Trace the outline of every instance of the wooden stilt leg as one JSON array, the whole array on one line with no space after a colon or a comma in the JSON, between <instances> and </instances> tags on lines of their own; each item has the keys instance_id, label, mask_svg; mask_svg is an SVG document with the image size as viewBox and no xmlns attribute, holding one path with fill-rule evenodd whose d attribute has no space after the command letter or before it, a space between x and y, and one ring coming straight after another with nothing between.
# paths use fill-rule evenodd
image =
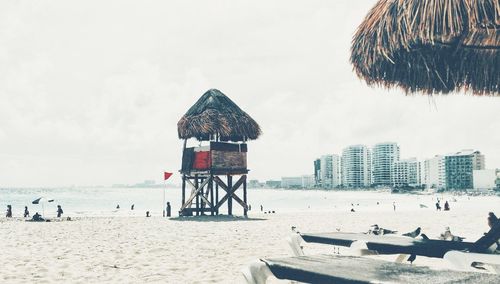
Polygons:
<instances>
[{"instance_id":1,"label":"wooden stilt leg","mask_svg":"<svg viewBox=\"0 0 500 284\"><path fill-rule=\"evenodd\" d=\"M232 191L230 190L229 192L229 196L227 202L228 200L228 215L232 215ZM232 187L232 177L231 175L227 175L227 186L229 189L233 188Z\"/></svg>"},{"instance_id":2,"label":"wooden stilt leg","mask_svg":"<svg viewBox=\"0 0 500 284\"><path fill-rule=\"evenodd\" d=\"M182 203L180 204L184 205L185 201L185 197L186 183L186 175L183 175L182 184ZM183 212L179 212L180 215Z\"/></svg>"},{"instance_id":3,"label":"wooden stilt leg","mask_svg":"<svg viewBox=\"0 0 500 284\"><path fill-rule=\"evenodd\" d=\"M243 183L243 201L245 205L247 205L246 209L244 206L244 216L247 216L247 210L248 206L247 199L247 186L246 177Z\"/></svg>"},{"instance_id":4,"label":"wooden stilt leg","mask_svg":"<svg viewBox=\"0 0 500 284\"><path fill-rule=\"evenodd\" d=\"M196 216L199 216L199 194L196 194ZM195 184L196 190L199 186L198 175L196 175L195 178Z\"/></svg>"},{"instance_id":5,"label":"wooden stilt leg","mask_svg":"<svg viewBox=\"0 0 500 284\"><path fill-rule=\"evenodd\" d=\"M216 209L216 215L220 214L219 213L219 209L218 205L219 201L219 186L216 182L216 193L215 191L216 197L215 196L216 201L215 203Z\"/></svg>"},{"instance_id":6,"label":"wooden stilt leg","mask_svg":"<svg viewBox=\"0 0 500 284\"><path fill-rule=\"evenodd\" d=\"M213 175L212 177L211 175L209 184L210 196L210 203L212 204L211 211L211 215L213 216L215 212L214 211L214 200L213 183Z\"/></svg>"},{"instance_id":7,"label":"wooden stilt leg","mask_svg":"<svg viewBox=\"0 0 500 284\"><path fill-rule=\"evenodd\" d=\"M200 196L200 214L203 215L204 215L204 203L203 198L202 200ZM201 178L200 180L200 184L203 184L204 180L204 178ZM203 188L199 193L199 194L203 195Z\"/></svg>"}]
</instances>

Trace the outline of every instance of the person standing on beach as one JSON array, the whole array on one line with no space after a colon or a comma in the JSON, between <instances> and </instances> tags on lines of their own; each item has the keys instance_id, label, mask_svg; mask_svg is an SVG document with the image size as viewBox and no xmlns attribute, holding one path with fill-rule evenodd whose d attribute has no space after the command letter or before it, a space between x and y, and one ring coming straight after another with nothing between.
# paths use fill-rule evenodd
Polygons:
<instances>
[{"instance_id":1,"label":"person standing on beach","mask_svg":"<svg viewBox=\"0 0 500 284\"><path fill-rule=\"evenodd\" d=\"M62 207L61 209L61 205L57 205L57 209L58 207L57 212L57 216L58 218L62 216L63 212Z\"/></svg>"},{"instance_id":2,"label":"person standing on beach","mask_svg":"<svg viewBox=\"0 0 500 284\"><path fill-rule=\"evenodd\" d=\"M132 204L131 206L131 210L135 210L134 209L135 204Z\"/></svg>"},{"instance_id":3,"label":"person standing on beach","mask_svg":"<svg viewBox=\"0 0 500 284\"><path fill-rule=\"evenodd\" d=\"M26 218L30 216L30 214L27 206L25 206L24 214L24 218Z\"/></svg>"},{"instance_id":4,"label":"person standing on beach","mask_svg":"<svg viewBox=\"0 0 500 284\"><path fill-rule=\"evenodd\" d=\"M7 205L6 217L9 218L13 217L12 216L12 209L11 205Z\"/></svg>"},{"instance_id":5,"label":"person standing on beach","mask_svg":"<svg viewBox=\"0 0 500 284\"><path fill-rule=\"evenodd\" d=\"M396 211L396 206L394 201L393 204L393 210Z\"/></svg>"},{"instance_id":6,"label":"person standing on beach","mask_svg":"<svg viewBox=\"0 0 500 284\"><path fill-rule=\"evenodd\" d=\"M171 207L170 202L167 202L166 209L166 215L167 217L171 217Z\"/></svg>"},{"instance_id":7,"label":"person standing on beach","mask_svg":"<svg viewBox=\"0 0 500 284\"><path fill-rule=\"evenodd\" d=\"M263 210L263 205L260 205L260 209L262 213Z\"/></svg>"},{"instance_id":8,"label":"person standing on beach","mask_svg":"<svg viewBox=\"0 0 500 284\"><path fill-rule=\"evenodd\" d=\"M439 200L438 200L435 205L436 205L436 209L437 211L441 211L441 208Z\"/></svg>"}]
</instances>

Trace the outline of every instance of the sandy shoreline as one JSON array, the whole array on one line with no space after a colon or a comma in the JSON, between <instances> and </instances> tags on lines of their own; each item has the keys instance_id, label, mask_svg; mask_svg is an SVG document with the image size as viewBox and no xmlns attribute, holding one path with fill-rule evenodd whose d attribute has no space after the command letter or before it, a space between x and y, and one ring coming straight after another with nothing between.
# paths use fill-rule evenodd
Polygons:
<instances>
[{"instance_id":1,"label":"sandy shoreline","mask_svg":"<svg viewBox=\"0 0 500 284\"><path fill-rule=\"evenodd\" d=\"M375 205L361 207L354 213L341 208L324 211L308 211L267 214L253 212L248 220L227 217L217 218L206 217L192 218L99 217L75 218L71 221L36 223L0 218L1 249L3 266L0 272L0 282L7 283L133 283L143 282L160 283L243 283L240 270L251 261L265 257L290 256L291 252L285 240L290 233L291 226L296 226L300 231L317 232L340 230L357 232L366 231L372 223L403 232L410 231L419 226L431 238L437 237L448 225L454 234L466 237L468 241L474 241L487 231L486 214L490 211L500 212L500 199L496 197L482 197L469 200L461 199L453 204L450 212L437 212L432 208L419 208L419 202L410 196L395 212L386 206L382 208ZM330 248L323 246L306 246L306 253L327 253ZM433 263L430 259L417 258L416 265Z\"/></svg>"}]
</instances>

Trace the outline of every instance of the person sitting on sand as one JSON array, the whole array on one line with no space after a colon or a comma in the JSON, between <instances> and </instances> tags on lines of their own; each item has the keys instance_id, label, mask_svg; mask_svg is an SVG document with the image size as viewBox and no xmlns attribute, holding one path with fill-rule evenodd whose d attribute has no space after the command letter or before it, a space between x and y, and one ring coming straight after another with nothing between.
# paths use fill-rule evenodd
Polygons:
<instances>
[{"instance_id":1,"label":"person sitting on sand","mask_svg":"<svg viewBox=\"0 0 500 284\"><path fill-rule=\"evenodd\" d=\"M26 218L30 216L30 214L27 206L25 206L24 214L24 218Z\"/></svg>"},{"instance_id":2,"label":"person sitting on sand","mask_svg":"<svg viewBox=\"0 0 500 284\"><path fill-rule=\"evenodd\" d=\"M120 209L120 205L118 204L117 203L116 209Z\"/></svg>"},{"instance_id":3,"label":"person sitting on sand","mask_svg":"<svg viewBox=\"0 0 500 284\"><path fill-rule=\"evenodd\" d=\"M444 211L449 211L450 209L450 207L448 201L446 201L444 205Z\"/></svg>"},{"instance_id":4,"label":"person sitting on sand","mask_svg":"<svg viewBox=\"0 0 500 284\"><path fill-rule=\"evenodd\" d=\"M37 212L33 215L32 220L33 221L44 221L44 220L41 215Z\"/></svg>"},{"instance_id":5,"label":"person sitting on sand","mask_svg":"<svg viewBox=\"0 0 500 284\"><path fill-rule=\"evenodd\" d=\"M7 205L6 217L9 218L13 217L12 216L12 209L11 205Z\"/></svg>"},{"instance_id":6,"label":"person sitting on sand","mask_svg":"<svg viewBox=\"0 0 500 284\"><path fill-rule=\"evenodd\" d=\"M62 207L61 209L61 205L57 205L57 209L58 207L57 212L57 216L58 218L62 216L63 212Z\"/></svg>"}]
</instances>

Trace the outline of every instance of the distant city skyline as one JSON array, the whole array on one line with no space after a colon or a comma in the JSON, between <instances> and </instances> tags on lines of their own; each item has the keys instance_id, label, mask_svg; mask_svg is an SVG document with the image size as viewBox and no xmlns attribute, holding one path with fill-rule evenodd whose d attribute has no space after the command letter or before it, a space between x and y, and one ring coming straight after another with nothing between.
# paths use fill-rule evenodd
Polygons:
<instances>
[{"instance_id":1,"label":"distant city skyline","mask_svg":"<svg viewBox=\"0 0 500 284\"><path fill-rule=\"evenodd\" d=\"M333 154L325 154L318 158L313 160L311 164L313 175L290 176L282 177L280 186L284 188L301 188L348 189L387 187L393 188L451 190L486 189L500 189L500 168L487 169L485 165L485 155L476 149L464 149L443 154L437 154L432 157L419 160L415 157L401 157L401 146L396 142L378 142L371 147L361 144L349 145L344 148L341 155ZM255 179L253 184L258 183Z\"/></svg>"},{"instance_id":2,"label":"distant city skyline","mask_svg":"<svg viewBox=\"0 0 500 284\"><path fill-rule=\"evenodd\" d=\"M131 184L140 180L160 179L163 171L175 172L171 182L180 182L182 141L177 137L177 122L205 91L212 88L220 89L260 124L264 135L248 144L249 178L263 180L284 176L297 176L311 172L310 162L324 154L341 152L346 145L362 144L372 145L380 141L397 141L403 149L402 157L426 158L455 149L479 149L487 157L486 168L500 167L500 99L496 97L476 97L465 94L452 94L444 96L406 95L399 89L370 88L356 77L349 62L351 38L376 0L350 1L296 1L292 0L262 1L225 0L219 1L197 1L195 10L191 1L119 1L119 14L113 1L55 1L2 1L0 8L0 187L42 187L46 186Z\"/></svg>"}]
</instances>

